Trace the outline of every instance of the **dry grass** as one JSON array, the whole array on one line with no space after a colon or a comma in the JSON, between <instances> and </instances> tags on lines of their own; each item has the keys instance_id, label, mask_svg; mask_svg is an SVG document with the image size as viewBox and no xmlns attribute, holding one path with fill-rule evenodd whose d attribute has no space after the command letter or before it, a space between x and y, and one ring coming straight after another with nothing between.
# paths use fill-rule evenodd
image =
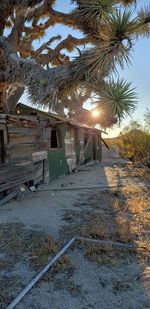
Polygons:
<instances>
[{"instance_id":1,"label":"dry grass","mask_svg":"<svg viewBox=\"0 0 150 309\"><path fill-rule=\"evenodd\" d=\"M140 190L133 190L133 188L128 188L121 190L116 202L115 200L115 209L116 211L118 206L118 212L116 212L116 218L112 218L112 225L109 219L106 223L105 217L101 222L97 217L95 222L95 220L90 220L89 228L87 228L88 234L89 237L103 239L110 239L127 243L135 243L136 247L136 257L139 261L148 263L150 259L150 242L149 238L150 232L150 196L147 190L144 192ZM94 247L93 254L94 260L100 261L102 254L100 249ZM108 260L114 263L114 259L112 259L112 251L107 250L106 259L101 259L105 264ZM85 253L91 258L91 248ZM127 253L123 256L129 259L129 254L132 259L133 255ZM124 196L126 196L126 201L124 201ZM97 253L97 259L95 253L95 249ZM115 261L116 261L115 253L114 255ZM120 255L116 256L120 259ZM110 198L111 200L111 193Z\"/></svg>"},{"instance_id":2,"label":"dry grass","mask_svg":"<svg viewBox=\"0 0 150 309\"><path fill-rule=\"evenodd\" d=\"M78 206L78 210L71 211L64 213L64 220L69 221L70 225L63 228L60 232L61 237L63 241L69 239L75 235L79 235L91 238L117 241L126 243L133 242L136 246L136 252L120 251L116 250L110 246L104 247L97 245L83 242L79 244L84 252L85 256L90 260L99 264L114 267L119 265L137 262L145 267L143 274L143 280L146 280L147 287L149 285L150 271L148 267L150 260L150 194L147 188L141 190L136 186L129 186L119 190L105 191L101 192L97 190L88 195L82 194L74 206ZM13 269L18 262L27 263L33 269L38 271L47 263L50 256L54 254L59 250L58 246L49 235L47 235L40 231L30 230L25 229L23 225L17 223L15 224L0 224L0 239L2 250L2 254L0 257L0 267L4 273L1 277L0 286L0 308L5 308L8 303L11 299L20 284L20 278L16 277L6 277L5 271ZM72 274L74 266L68 256L63 256L43 278L44 281L48 281L58 274L63 274L67 273ZM72 283L68 284L68 278L63 281L57 277L56 288L63 288L63 282L66 286L66 289L71 291L75 294L79 293L78 287ZM122 171L124 177L128 177L129 169L124 168ZM119 291L119 283L114 286L114 291ZM13 287L11 291L10 285ZM127 288L123 286L121 289ZM9 286L9 292L7 291Z\"/></svg>"},{"instance_id":3,"label":"dry grass","mask_svg":"<svg viewBox=\"0 0 150 309\"><path fill-rule=\"evenodd\" d=\"M33 268L38 268L45 264L48 260L49 256L57 251L58 247L51 237L41 232L33 230L29 230L25 229L23 225L17 223L9 224L0 224L0 239L2 251L7 256L7 260L4 261L8 263L7 267L11 262L10 266L14 265L21 260L28 260Z\"/></svg>"},{"instance_id":4,"label":"dry grass","mask_svg":"<svg viewBox=\"0 0 150 309\"><path fill-rule=\"evenodd\" d=\"M25 229L23 225L16 223L11 224L0 224L0 240L2 251L1 249L0 264L0 269L2 272L0 282L0 308L5 308L15 295L20 291L20 287L24 285L24 278L20 278L17 276L11 276L11 271L15 270L17 264L25 265L29 267L37 272L41 270L47 263L50 257L55 254L59 249L58 245L54 241L50 236L40 231L30 230ZM55 274L60 272L73 270L73 266L68 256L63 256L45 276L43 280L47 280ZM31 278L28 279L31 280Z\"/></svg>"},{"instance_id":5,"label":"dry grass","mask_svg":"<svg viewBox=\"0 0 150 309\"><path fill-rule=\"evenodd\" d=\"M17 291L17 287L21 280L20 279L18 276L12 276L8 278L8 276L3 276L0 280L0 308L2 309L6 308L6 304L9 304L12 300L14 293L18 292ZM8 292L9 290L9 294Z\"/></svg>"},{"instance_id":6,"label":"dry grass","mask_svg":"<svg viewBox=\"0 0 150 309\"><path fill-rule=\"evenodd\" d=\"M142 189L137 186L129 186L120 189L109 191L107 190L102 192L96 191L87 196L83 194L79 202L75 204L82 209L77 214L69 212L69 216L71 223L69 230L66 227L62 230L63 236L68 238L74 235L79 235L90 238L110 240L127 243L134 243L136 246L136 252L122 252L114 251L114 249L107 246L106 250L98 245L81 243L84 248L86 257L93 261L103 264L107 264L114 265L122 263L134 262L136 260L142 263L148 263L150 256L150 243L149 239L150 233L150 194L147 188ZM128 177L128 168L120 169L124 177ZM78 222L78 218L80 218L80 225ZM140 169L139 168L141 174L141 167Z\"/></svg>"},{"instance_id":7,"label":"dry grass","mask_svg":"<svg viewBox=\"0 0 150 309\"><path fill-rule=\"evenodd\" d=\"M124 250L123 252L116 250L113 249L112 246L108 245L102 248L99 244L95 245L96 244L85 244L85 243L81 245L85 248L84 249L85 255L89 260L97 263L101 265L114 266L122 265L122 264L126 263L126 264L132 260L129 257L130 257L128 252L126 253ZM126 254L128 256L126 258ZM128 260L127 262L127 258L128 257Z\"/></svg>"},{"instance_id":8,"label":"dry grass","mask_svg":"<svg viewBox=\"0 0 150 309\"><path fill-rule=\"evenodd\" d=\"M136 163L135 165L131 164L127 164L125 168L125 170L126 174L130 176L131 177L133 177L141 179L143 181L150 182L150 169L147 167L140 167L140 168L136 166Z\"/></svg>"},{"instance_id":9,"label":"dry grass","mask_svg":"<svg viewBox=\"0 0 150 309\"><path fill-rule=\"evenodd\" d=\"M61 278L57 278L55 281L55 290L60 290L61 288L64 292L64 290L68 292L72 295L75 296L79 296L77 295L81 294L81 289L80 285L75 284L73 280L71 280L71 278L65 275L62 275Z\"/></svg>"}]
</instances>

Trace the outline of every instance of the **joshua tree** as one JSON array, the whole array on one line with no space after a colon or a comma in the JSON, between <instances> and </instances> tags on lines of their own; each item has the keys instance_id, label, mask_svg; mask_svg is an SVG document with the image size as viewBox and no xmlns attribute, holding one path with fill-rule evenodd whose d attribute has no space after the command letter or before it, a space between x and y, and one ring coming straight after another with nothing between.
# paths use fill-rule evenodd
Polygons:
<instances>
[{"instance_id":1,"label":"joshua tree","mask_svg":"<svg viewBox=\"0 0 150 309\"><path fill-rule=\"evenodd\" d=\"M104 112L120 120L126 113L130 113L134 110L136 103L136 97L130 83L123 81L114 82L111 76L118 64L122 66L129 61L130 55L133 45L133 41L139 36L144 35L149 36L150 30L150 12L149 8L145 8L138 12L136 16L132 17L131 10L132 6L136 6L136 2L132 0L72 0L76 8L68 14L54 10L55 0L0 0L0 107L1 111L12 112L16 104L26 87L32 104L37 104L47 106L50 108L56 106L57 110L62 108L64 101L64 106L69 106L71 96L78 92L80 87L86 92L86 97L95 95L100 107ZM63 41L60 36L49 37L47 41L36 49L34 47L34 41L44 36L46 30L49 29L48 33L50 34L51 27L58 23L82 31L83 37L79 39L70 34ZM75 59L71 60L68 54L75 49L80 53ZM52 48L54 42L58 41L55 48ZM9 30L9 35L5 35L7 27ZM65 48L66 54L63 53Z\"/></svg>"}]
</instances>

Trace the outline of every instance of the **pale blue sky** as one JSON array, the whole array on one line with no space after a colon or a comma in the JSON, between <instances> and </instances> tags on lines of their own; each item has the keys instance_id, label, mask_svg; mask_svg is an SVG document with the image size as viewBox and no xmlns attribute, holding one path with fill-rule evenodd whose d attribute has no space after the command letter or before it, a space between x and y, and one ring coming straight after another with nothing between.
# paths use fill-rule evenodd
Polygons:
<instances>
[{"instance_id":1,"label":"pale blue sky","mask_svg":"<svg viewBox=\"0 0 150 309\"><path fill-rule=\"evenodd\" d=\"M132 118L141 121L143 120L143 114L146 109L146 107L150 108L150 50L150 39L143 38L135 42L134 51L132 52L132 56L131 60L132 64L128 68L126 65L124 70L119 69L119 74L120 78L124 78L128 81L132 82L134 88L135 87L139 98L138 103L137 110L133 113ZM48 29L46 33L46 38L45 36L44 41L54 35L60 34L64 39L70 33L77 37L81 37L83 35L78 31L74 30L73 32L71 28L65 27L61 25L57 25ZM55 8L61 11L66 12L70 11L71 7L70 2L72 1L66 0L57 0ZM136 2L139 3L139 7L150 4L150 1L146 0L138 1ZM110 136L113 136L120 132L121 128L115 129L110 130ZM127 117L123 123L126 124L130 121L131 117ZM35 41L35 46L41 45L42 41ZM23 96L24 101L27 99Z\"/></svg>"}]
</instances>

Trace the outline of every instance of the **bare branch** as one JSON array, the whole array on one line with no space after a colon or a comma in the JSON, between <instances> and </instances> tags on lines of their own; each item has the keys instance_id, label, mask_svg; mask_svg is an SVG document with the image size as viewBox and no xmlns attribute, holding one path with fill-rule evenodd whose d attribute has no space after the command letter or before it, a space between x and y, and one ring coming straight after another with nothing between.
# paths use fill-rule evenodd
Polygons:
<instances>
[{"instance_id":1,"label":"bare branch","mask_svg":"<svg viewBox=\"0 0 150 309\"><path fill-rule=\"evenodd\" d=\"M50 39L45 43L43 44L36 50L34 52L32 55L34 55L35 58L37 58L42 52L43 51L47 49L49 49L49 45L55 41L55 40L59 40L62 38L60 37L62 36L59 35L55 36Z\"/></svg>"}]
</instances>

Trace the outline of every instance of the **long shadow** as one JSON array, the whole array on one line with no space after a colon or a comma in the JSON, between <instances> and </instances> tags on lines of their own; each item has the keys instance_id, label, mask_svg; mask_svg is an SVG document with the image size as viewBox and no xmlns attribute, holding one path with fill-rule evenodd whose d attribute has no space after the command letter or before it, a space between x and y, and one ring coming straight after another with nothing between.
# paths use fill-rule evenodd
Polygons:
<instances>
[{"instance_id":1,"label":"long shadow","mask_svg":"<svg viewBox=\"0 0 150 309\"><path fill-rule=\"evenodd\" d=\"M77 209L73 212L67 213L63 220L69 219L69 231L68 226L63 229L62 235L68 238L76 234L86 237L109 240L127 243L134 243L135 249L131 252L113 249L113 247L100 247L99 245L81 244L81 250L84 246L84 253L86 257L92 261L96 262L101 266L107 267L107 271L113 272L113 277L111 282L107 283L102 280L101 287L105 289L108 284L111 292L115 295L118 302L117 307L112 304L112 308L145 308L150 308L150 295L148 295L148 286L150 278L149 262L150 252L150 248L148 248L148 238L144 231L144 227L148 229L148 217L146 213L146 209L142 209L142 192L131 187L124 187L124 183L120 174L121 168L121 162L113 157L109 164L109 158L97 169L100 173L99 177L108 188L104 189L93 189L92 191L80 192L78 201L74 205ZM106 173L110 167L110 172L115 174L115 188L113 188L113 181L108 183L108 176ZM113 173L111 167L115 164L115 168ZM134 208L132 207L135 202Z\"/></svg>"},{"instance_id":2,"label":"long shadow","mask_svg":"<svg viewBox=\"0 0 150 309\"><path fill-rule=\"evenodd\" d=\"M132 186L125 184L124 180L128 178L127 167L124 160L120 158L113 158L113 151L112 153L112 157L110 162L108 157L108 162L104 163L104 170L107 167L113 166L114 171L116 180L116 189L109 192L110 197L110 201L108 207L113 214L112 224L114 228L114 231L110 224L106 224L105 219L102 223L104 230L107 225L106 235L111 239L127 243L133 243L136 248L133 253L129 254L123 253L121 255L124 260L130 268L130 263L134 272L134 283L138 285L139 293L141 294L138 306L142 308L150 308L150 289L148 294L148 288L150 288L150 274L149 268L150 256L150 240L148 236L150 226L149 223L149 203L147 199L148 191L143 192L140 188L136 187L136 183ZM116 289L121 292L123 287L120 280L119 285L121 286L116 286ZM137 271L135 271L136 267Z\"/></svg>"}]
</instances>

